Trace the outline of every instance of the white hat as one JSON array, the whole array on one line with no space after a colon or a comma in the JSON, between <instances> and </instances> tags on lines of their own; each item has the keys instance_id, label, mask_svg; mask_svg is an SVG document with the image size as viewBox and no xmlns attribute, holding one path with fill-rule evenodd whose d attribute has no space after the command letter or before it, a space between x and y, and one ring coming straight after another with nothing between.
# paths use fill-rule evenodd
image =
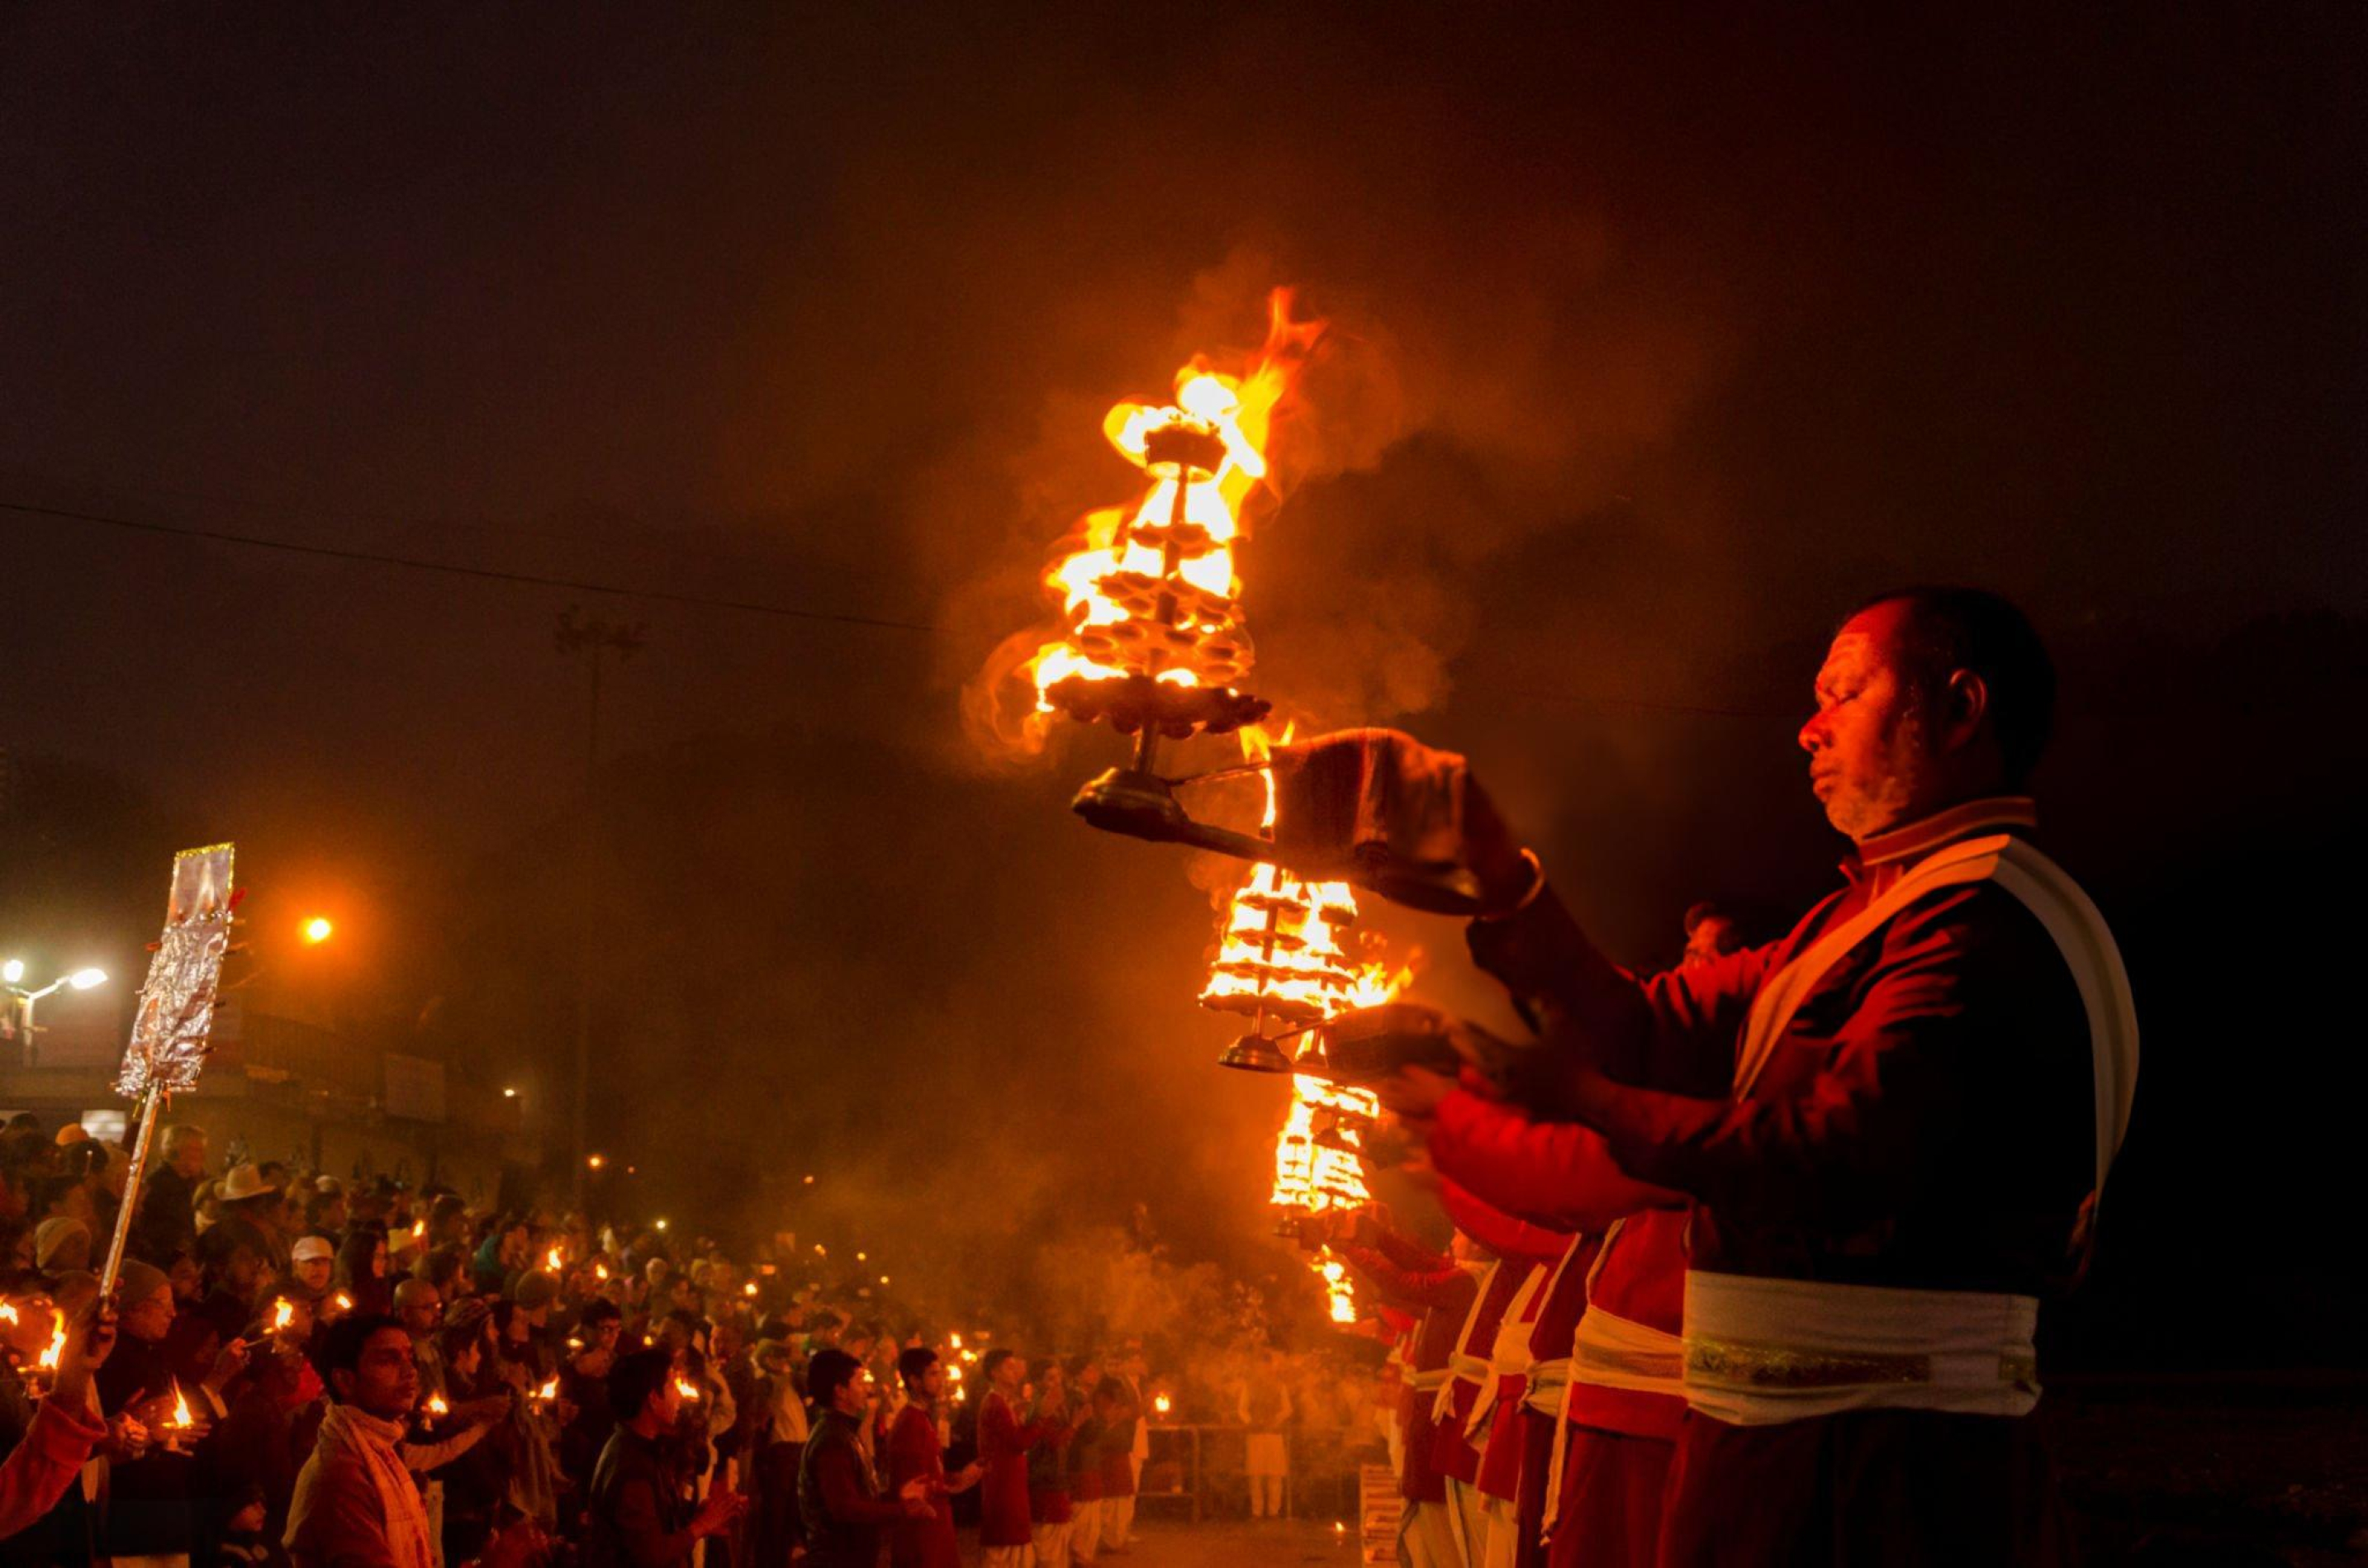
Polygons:
<instances>
[{"instance_id":1,"label":"white hat","mask_svg":"<svg viewBox=\"0 0 2368 1568\"><path fill-rule=\"evenodd\" d=\"M305 1236L294 1243L290 1250L290 1262L302 1262L316 1259L327 1260L334 1257L334 1248L327 1238L317 1234Z\"/></svg>"},{"instance_id":2,"label":"white hat","mask_svg":"<svg viewBox=\"0 0 2368 1568\"><path fill-rule=\"evenodd\" d=\"M256 1164L248 1163L233 1166L223 1179L217 1192L218 1200L226 1203L233 1203L277 1192L277 1186L264 1181Z\"/></svg>"}]
</instances>

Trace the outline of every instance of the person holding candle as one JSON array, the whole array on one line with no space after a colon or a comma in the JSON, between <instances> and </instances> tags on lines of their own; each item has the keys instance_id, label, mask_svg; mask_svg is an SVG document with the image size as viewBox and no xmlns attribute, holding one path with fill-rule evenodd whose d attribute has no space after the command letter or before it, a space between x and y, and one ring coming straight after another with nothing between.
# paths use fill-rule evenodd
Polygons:
<instances>
[{"instance_id":1,"label":"person holding candle","mask_svg":"<svg viewBox=\"0 0 2368 1568\"><path fill-rule=\"evenodd\" d=\"M20 1442L0 1465L0 1542L17 1536L43 1521L75 1482L96 1446L108 1437L108 1424L91 1408L91 1377L108 1360L116 1343L118 1321L93 1292L66 1320L64 1336L53 1381Z\"/></svg>"},{"instance_id":2,"label":"person holding candle","mask_svg":"<svg viewBox=\"0 0 2368 1568\"><path fill-rule=\"evenodd\" d=\"M873 1399L871 1375L856 1358L843 1351L828 1348L814 1352L809 1366L809 1389L816 1418L802 1456L799 1492L809 1568L876 1568L881 1553L881 1528L902 1518L920 1518L935 1512L926 1478L916 1477L882 1497L861 1430Z\"/></svg>"},{"instance_id":3,"label":"person holding candle","mask_svg":"<svg viewBox=\"0 0 2368 1568\"><path fill-rule=\"evenodd\" d=\"M936 1413L945 1391L945 1370L935 1350L916 1346L901 1351L896 1368L908 1397L890 1424L883 1448L890 1489L900 1489L917 1477L927 1482L930 1513L896 1519L890 1528L889 1561L893 1568L957 1568L960 1561L950 1494L966 1490L979 1481L982 1470L975 1462L951 1478L945 1471Z\"/></svg>"}]
</instances>

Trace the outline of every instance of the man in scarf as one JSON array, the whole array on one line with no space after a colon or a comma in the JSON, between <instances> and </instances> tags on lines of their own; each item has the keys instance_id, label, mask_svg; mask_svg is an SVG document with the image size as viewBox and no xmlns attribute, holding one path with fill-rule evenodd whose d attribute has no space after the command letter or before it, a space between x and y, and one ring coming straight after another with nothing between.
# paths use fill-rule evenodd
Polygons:
<instances>
[{"instance_id":1,"label":"man in scarf","mask_svg":"<svg viewBox=\"0 0 2368 1568\"><path fill-rule=\"evenodd\" d=\"M314 1451L299 1475L285 1542L298 1568L368 1563L391 1568L435 1568L431 1535L425 1505L397 1449L418 1394L418 1377L408 1334L395 1318L361 1313L341 1319L327 1331L323 1358L333 1403L323 1421Z\"/></svg>"}]
</instances>

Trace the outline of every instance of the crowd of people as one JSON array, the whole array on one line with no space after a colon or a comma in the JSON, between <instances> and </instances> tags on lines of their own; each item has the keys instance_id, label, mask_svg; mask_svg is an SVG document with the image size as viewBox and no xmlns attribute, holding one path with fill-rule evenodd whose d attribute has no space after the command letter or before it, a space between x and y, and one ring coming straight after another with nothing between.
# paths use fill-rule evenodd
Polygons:
<instances>
[{"instance_id":1,"label":"crowd of people","mask_svg":"<svg viewBox=\"0 0 2368 1568\"><path fill-rule=\"evenodd\" d=\"M770 1261L743 1268L712 1244L592 1227L583 1217L483 1210L450 1189L312 1176L268 1161L212 1169L201 1127L165 1127L136 1199L123 1148L18 1116L0 1137L0 1563L385 1564L421 1568L472 1562L774 1568L790 1563L948 1568L957 1562L954 1502L974 1491L979 1540L990 1562L1057 1568L1128 1550L1146 1437L1140 1346L1055 1358L875 1322L863 1293L801 1280ZM127 1200L129 1248L108 1302L96 1273Z\"/></svg>"},{"instance_id":2,"label":"crowd of people","mask_svg":"<svg viewBox=\"0 0 2368 1568\"><path fill-rule=\"evenodd\" d=\"M2072 1553L2033 1413L2039 1301L2084 1268L2135 1081L2135 1028L2112 937L2068 876L2032 846L2025 781L2048 733L2054 671L2021 614L1989 595L1920 591L1872 601L1834 639L1802 739L1827 818L1855 843L1843 886L1776 942L1737 945L1731 916L1697 908L1679 968L1640 979L1601 955L1476 784L1406 737L1363 731L1299 747L1278 792L1332 786L1351 799L1319 818L1355 823L1362 802L1446 812L1482 905L1466 939L1536 1038L1520 1046L1411 1005L1375 1031L1380 1094L1456 1230L1440 1250L1372 1205L1314 1215L1301 1237L1352 1267L1395 1340L1388 1437L1406 1504L1400 1556L1417 1568L1664 1567L1735 1562L2050 1562ZM476 1210L450 1190L354 1186L245 1162L211 1177L203 1131L165 1128L154 1176L134 1196L121 1150L16 1124L0 1134L0 1334L9 1365L0 1382L0 1568L7 1562L587 1563L954 1568L956 1501L974 1494L981 1549L992 1568L1066 1568L1128 1547L1146 1445L1144 1367L1133 1350L1059 1358L883 1327L718 1250L546 1216ZM1232 1392L1254 1514L1282 1507L1294 1393L1272 1358L1247 1366ZM108 1303L90 1268L127 1202L132 1255Z\"/></svg>"}]
</instances>

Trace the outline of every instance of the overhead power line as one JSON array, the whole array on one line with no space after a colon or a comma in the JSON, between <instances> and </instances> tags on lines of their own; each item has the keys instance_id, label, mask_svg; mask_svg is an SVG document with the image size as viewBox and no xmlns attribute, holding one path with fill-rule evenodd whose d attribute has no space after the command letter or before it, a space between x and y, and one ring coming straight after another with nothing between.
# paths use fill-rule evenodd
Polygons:
<instances>
[{"instance_id":1,"label":"overhead power line","mask_svg":"<svg viewBox=\"0 0 2368 1568\"><path fill-rule=\"evenodd\" d=\"M628 586L298 541L10 500L0 497L0 509L31 516L96 524L135 531L496 582L602 594L702 608L735 610L783 619L931 633L942 630L931 624L882 617L720 597L665 589Z\"/></svg>"}]
</instances>

